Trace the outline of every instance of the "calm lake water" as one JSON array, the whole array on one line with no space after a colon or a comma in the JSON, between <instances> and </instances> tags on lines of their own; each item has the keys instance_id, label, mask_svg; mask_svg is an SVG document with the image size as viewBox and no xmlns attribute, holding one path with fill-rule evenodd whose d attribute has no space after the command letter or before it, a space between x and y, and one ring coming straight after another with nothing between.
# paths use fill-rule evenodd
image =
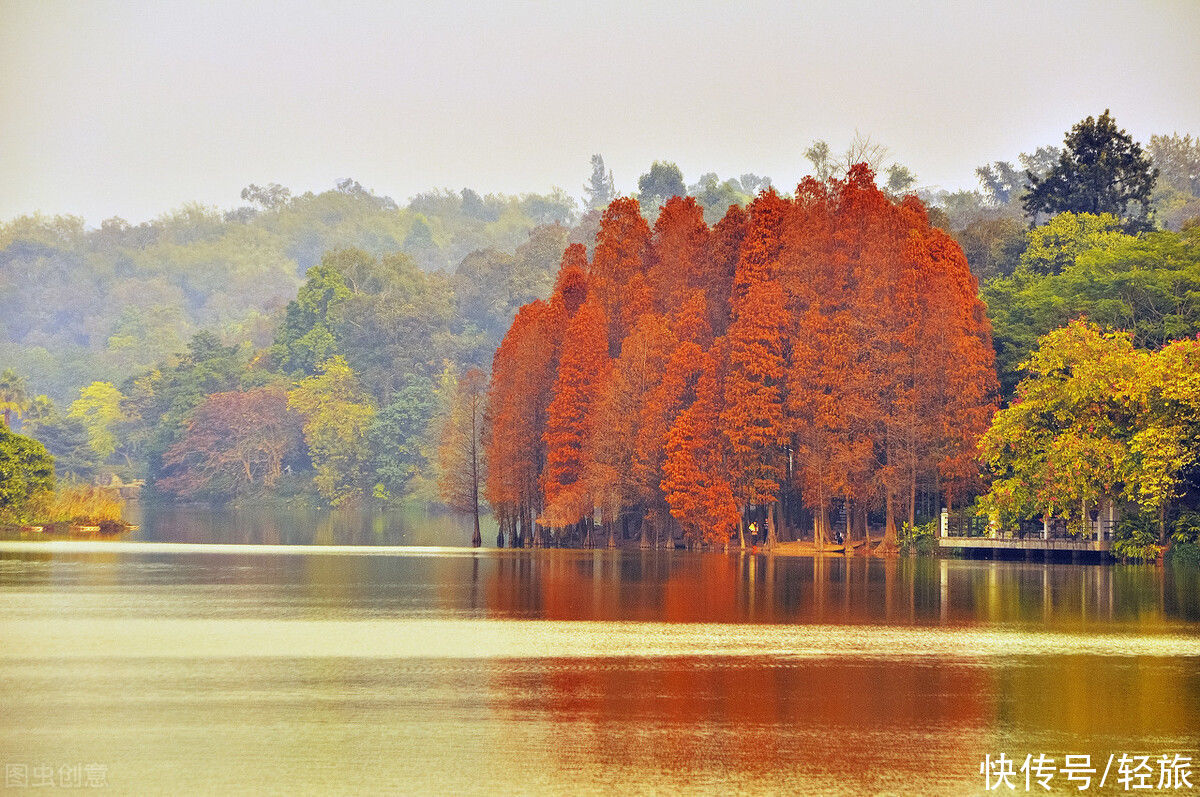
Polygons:
<instances>
[{"instance_id":1,"label":"calm lake water","mask_svg":"<svg viewBox=\"0 0 1200 797\"><path fill-rule=\"evenodd\" d=\"M1192 755L1194 784L1200 787L1200 573L1148 567L939 560L773 557L653 551L503 551L437 547L469 527L452 518L343 515L240 516L189 510L145 518L142 529L121 542L0 542L0 760L30 773L91 763L113 793L461 793L722 792L817 794L971 794L985 791L979 761L1003 753L1021 764L1027 755L1089 754L1098 780L1110 754ZM1094 781L1084 793L1120 793L1115 760L1103 790ZM1061 773L1051 784L1056 791L1080 793Z\"/></svg>"}]
</instances>

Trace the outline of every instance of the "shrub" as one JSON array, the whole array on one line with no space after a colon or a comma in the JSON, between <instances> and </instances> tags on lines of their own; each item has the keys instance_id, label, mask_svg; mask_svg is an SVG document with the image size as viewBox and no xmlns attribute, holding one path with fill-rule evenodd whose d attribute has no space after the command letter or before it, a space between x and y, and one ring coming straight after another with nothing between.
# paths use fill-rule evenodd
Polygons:
<instances>
[{"instance_id":1,"label":"shrub","mask_svg":"<svg viewBox=\"0 0 1200 797\"><path fill-rule=\"evenodd\" d=\"M1193 567L1200 567L1200 512L1185 510L1180 513L1171 526L1171 534L1172 544L1166 555L1167 560L1174 564Z\"/></svg>"},{"instance_id":2,"label":"shrub","mask_svg":"<svg viewBox=\"0 0 1200 797\"><path fill-rule=\"evenodd\" d=\"M906 521L899 533L900 552L906 555L910 554L929 555L935 554L938 548L936 538L937 519L912 527Z\"/></svg>"},{"instance_id":3,"label":"shrub","mask_svg":"<svg viewBox=\"0 0 1200 797\"><path fill-rule=\"evenodd\" d=\"M1161 547L1158 543L1158 535L1154 518L1144 512L1125 516L1117 526L1112 543L1112 552L1116 555L1125 558L1144 560L1153 560L1158 558Z\"/></svg>"},{"instance_id":4,"label":"shrub","mask_svg":"<svg viewBox=\"0 0 1200 797\"><path fill-rule=\"evenodd\" d=\"M1183 543L1200 544L1200 512L1185 510L1179 514L1172 525L1172 540L1177 543Z\"/></svg>"},{"instance_id":5,"label":"shrub","mask_svg":"<svg viewBox=\"0 0 1200 797\"><path fill-rule=\"evenodd\" d=\"M1195 568L1200 567L1200 547L1196 543L1186 542L1175 542L1168 551L1166 556L1166 560L1175 565Z\"/></svg>"}]
</instances>

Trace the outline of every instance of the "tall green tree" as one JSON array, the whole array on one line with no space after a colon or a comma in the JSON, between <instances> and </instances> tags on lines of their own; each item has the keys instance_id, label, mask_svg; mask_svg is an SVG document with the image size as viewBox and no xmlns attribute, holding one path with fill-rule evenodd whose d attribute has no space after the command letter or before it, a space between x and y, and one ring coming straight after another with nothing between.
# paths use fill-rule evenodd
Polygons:
<instances>
[{"instance_id":1,"label":"tall green tree","mask_svg":"<svg viewBox=\"0 0 1200 797\"><path fill-rule=\"evenodd\" d=\"M316 373L319 365L338 353L333 330L340 316L340 309L350 294L336 256L327 256L320 264L308 269L306 282L300 288L296 299L287 304L285 316L276 333L272 356L282 371L289 374L308 375Z\"/></svg>"},{"instance_id":2,"label":"tall green tree","mask_svg":"<svg viewBox=\"0 0 1200 797\"><path fill-rule=\"evenodd\" d=\"M1149 157L1127 132L1118 128L1109 111L1105 111L1099 118L1088 117L1074 126L1064 140L1065 148L1055 166L1044 177L1027 170L1030 187L1023 200L1026 211L1035 218L1040 214L1054 215L1063 212L1100 214L1109 213L1120 219L1128 232L1151 229L1151 198L1158 172L1153 166Z\"/></svg>"},{"instance_id":3,"label":"tall green tree","mask_svg":"<svg viewBox=\"0 0 1200 797\"><path fill-rule=\"evenodd\" d=\"M440 406L439 399L432 380L423 376L411 376L390 402L372 420L366 434L371 450L376 481L374 489L374 496L386 501L406 498L415 490L418 480L431 468L428 460L430 427Z\"/></svg>"}]
</instances>

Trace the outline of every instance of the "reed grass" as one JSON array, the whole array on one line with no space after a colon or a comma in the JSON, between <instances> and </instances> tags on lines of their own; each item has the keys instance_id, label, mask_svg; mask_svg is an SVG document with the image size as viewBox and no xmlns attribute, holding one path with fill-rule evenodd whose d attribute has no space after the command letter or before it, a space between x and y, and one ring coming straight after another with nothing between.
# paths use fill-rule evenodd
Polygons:
<instances>
[{"instance_id":1,"label":"reed grass","mask_svg":"<svg viewBox=\"0 0 1200 797\"><path fill-rule=\"evenodd\" d=\"M95 525L120 524L125 501L117 489L83 484L61 486L55 491L42 493L34 497L26 515L37 522L46 524L63 523Z\"/></svg>"}]
</instances>

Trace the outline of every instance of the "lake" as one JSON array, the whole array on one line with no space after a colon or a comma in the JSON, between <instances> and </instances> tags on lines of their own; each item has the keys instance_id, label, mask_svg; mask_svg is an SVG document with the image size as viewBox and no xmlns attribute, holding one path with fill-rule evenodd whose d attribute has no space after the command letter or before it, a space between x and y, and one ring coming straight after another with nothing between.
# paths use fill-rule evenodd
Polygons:
<instances>
[{"instance_id":1,"label":"lake","mask_svg":"<svg viewBox=\"0 0 1200 797\"><path fill-rule=\"evenodd\" d=\"M214 513L176 509L143 518L143 528L120 541L0 542L0 752L8 778L93 779L115 793L472 793L725 792L816 794L971 794L985 791L981 760L1016 759L1014 783L1023 793L1025 756L1087 755L1096 772L1085 793L1124 793L1117 781L1120 756L1149 755L1156 787L1162 755L1193 756L1192 784L1200 786L1200 573L1142 566L1055 564L934 559L849 559L655 551L479 550L456 547L469 525L444 516L343 513ZM1079 792L1059 771L1051 788Z\"/></svg>"}]
</instances>

